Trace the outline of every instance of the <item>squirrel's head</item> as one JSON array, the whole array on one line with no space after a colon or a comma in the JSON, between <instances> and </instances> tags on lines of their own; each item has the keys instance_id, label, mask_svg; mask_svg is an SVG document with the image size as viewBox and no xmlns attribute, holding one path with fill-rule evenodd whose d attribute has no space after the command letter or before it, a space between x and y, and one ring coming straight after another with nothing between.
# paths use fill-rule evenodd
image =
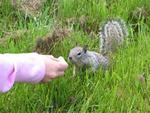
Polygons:
<instances>
[{"instance_id":1,"label":"squirrel's head","mask_svg":"<svg viewBox=\"0 0 150 113\"><path fill-rule=\"evenodd\" d=\"M68 58L70 61L76 65L80 65L78 64L81 63L83 58L85 57L87 51L87 47L86 46L82 48L82 47L77 46L77 47L72 48L70 51Z\"/></svg>"}]
</instances>

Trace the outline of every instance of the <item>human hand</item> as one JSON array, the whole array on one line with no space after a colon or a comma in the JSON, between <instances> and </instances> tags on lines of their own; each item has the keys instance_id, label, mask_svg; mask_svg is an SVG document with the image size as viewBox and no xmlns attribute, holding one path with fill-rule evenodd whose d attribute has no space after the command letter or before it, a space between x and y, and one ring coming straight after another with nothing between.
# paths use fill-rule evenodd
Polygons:
<instances>
[{"instance_id":1,"label":"human hand","mask_svg":"<svg viewBox=\"0 0 150 113\"><path fill-rule=\"evenodd\" d=\"M68 65L66 61L65 61L63 57L55 58L53 56L47 55L41 55L44 57L46 70L45 75L42 81L42 82L46 82L51 81L51 80L60 76L64 75L64 71L67 69Z\"/></svg>"}]
</instances>

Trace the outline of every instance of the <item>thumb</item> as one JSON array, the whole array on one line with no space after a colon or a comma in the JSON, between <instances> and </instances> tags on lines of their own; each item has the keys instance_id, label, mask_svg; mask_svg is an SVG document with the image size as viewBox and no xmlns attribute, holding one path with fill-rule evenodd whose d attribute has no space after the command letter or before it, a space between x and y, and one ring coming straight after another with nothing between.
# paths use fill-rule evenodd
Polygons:
<instances>
[{"instance_id":1,"label":"thumb","mask_svg":"<svg viewBox=\"0 0 150 113\"><path fill-rule=\"evenodd\" d=\"M58 56L58 61L60 61L67 69L68 65L67 62L65 60L61 55L59 58Z\"/></svg>"}]
</instances>

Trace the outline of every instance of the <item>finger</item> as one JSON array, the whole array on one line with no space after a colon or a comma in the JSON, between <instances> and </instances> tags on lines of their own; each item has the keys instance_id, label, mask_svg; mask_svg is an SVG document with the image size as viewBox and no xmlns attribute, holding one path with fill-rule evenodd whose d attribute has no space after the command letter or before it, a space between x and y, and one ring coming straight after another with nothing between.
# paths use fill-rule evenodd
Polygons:
<instances>
[{"instance_id":1,"label":"finger","mask_svg":"<svg viewBox=\"0 0 150 113\"><path fill-rule=\"evenodd\" d=\"M52 56L52 57L49 55L46 56L47 60L51 60L50 59L54 61L54 64L57 64L54 66L58 66L54 69L56 69L56 71L64 71L68 66L67 62L65 61L63 57L55 58Z\"/></svg>"},{"instance_id":2,"label":"finger","mask_svg":"<svg viewBox=\"0 0 150 113\"><path fill-rule=\"evenodd\" d=\"M53 57L54 58L50 58L53 60L59 62L59 60L58 59Z\"/></svg>"},{"instance_id":3,"label":"finger","mask_svg":"<svg viewBox=\"0 0 150 113\"><path fill-rule=\"evenodd\" d=\"M54 58L54 56L52 55L49 56L52 58Z\"/></svg>"},{"instance_id":4,"label":"finger","mask_svg":"<svg viewBox=\"0 0 150 113\"><path fill-rule=\"evenodd\" d=\"M66 62L64 58L61 56L57 58L59 59L57 60L64 62Z\"/></svg>"},{"instance_id":5,"label":"finger","mask_svg":"<svg viewBox=\"0 0 150 113\"><path fill-rule=\"evenodd\" d=\"M57 70L60 71L64 71L68 68L68 64L65 62L66 63L62 62L59 62Z\"/></svg>"},{"instance_id":6,"label":"finger","mask_svg":"<svg viewBox=\"0 0 150 113\"><path fill-rule=\"evenodd\" d=\"M61 56L57 58L53 57L51 57L52 60L64 62L66 63L65 59Z\"/></svg>"},{"instance_id":7,"label":"finger","mask_svg":"<svg viewBox=\"0 0 150 113\"><path fill-rule=\"evenodd\" d=\"M47 55L47 57L53 60L57 60L57 58L55 58L55 57L51 55Z\"/></svg>"},{"instance_id":8,"label":"finger","mask_svg":"<svg viewBox=\"0 0 150 113\"><path fill-rule=\"evenodd\" d=\"M57 74L53 74L49 76L49 79L54 79L65 74L64 73L63 71L58 71Z\"/></svg>"},{"instance_id":9,"label":"finger","mask_svg":"<svg viewBox=\"0 0 150 113\"><path fill-rule=\"evenodd\" d=\"M65 61L63 57L56 58L54 57L50 57L51 59L58 62L61 61L62 62L63 61L64 62Z\"/></svg>"},{"instance_id":10,"label":"finger","mask_svg":"<svg viewBox=\"0 0 150 113\"><path fill-rule=\"evenodd\" d=\"M64 75L64 71L62 71L58 72L59 77L60 76L63 76Z\"/></svg>"},{"instance_id":11,"label":"finger","mask_svg":"<svg viewBox=\"0 0 150 113\"><path fill-rule=\"evenodd\" d=\"M63 64L66 69L68 66L68 64L62 56L61 56L58 58L62 66Z\"/></svg>"}]
</instances>

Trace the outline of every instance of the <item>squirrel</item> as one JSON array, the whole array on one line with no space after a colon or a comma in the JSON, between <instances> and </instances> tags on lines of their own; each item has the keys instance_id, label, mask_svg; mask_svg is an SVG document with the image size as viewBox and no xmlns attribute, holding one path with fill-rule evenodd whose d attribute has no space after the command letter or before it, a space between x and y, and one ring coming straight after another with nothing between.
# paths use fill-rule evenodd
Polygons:
<instances>
[{"instance_id":1,"label":"squirrel","mask_svg":"<svg viewBox=\"0 0 150 113\"><path fill-rule=\"evenodd\" d=\"M75 47L70 50L68 58L75 66L75 67L80 68L91 67L93 72L94 72L101 66L103 70L106 70L108 67L110 63L110 60L108 54L110 52L114 52L114 51L118 46L122 44L125 38L126 37L128 36L128 32L127 27L124 21L122 20L107 20L102 27L99 34L100 43L99 45L100 51L99 53L97 52L87 50L87 48L78 46Z\"/></svg>"},{"instance_id":2,"label":"squirrel","mask_svg":"<svg viewBox=\"0 0 150 113\"><path fill-rule=\"evenodd\" d=\"M92 71L94 71L95 72L99 67L101 63L102 69L105 69L103 70L107 69L109 61L108 63L108 61L107 57L104 56L96 52L87 50L87 47L83 47L83 48L79 46L78 46L72 49L71 50L69 54L69 60L74 64L75 64L76 67L81 68L86 68L91 66L92 67Z\"/></svg>"}]
</instances>

